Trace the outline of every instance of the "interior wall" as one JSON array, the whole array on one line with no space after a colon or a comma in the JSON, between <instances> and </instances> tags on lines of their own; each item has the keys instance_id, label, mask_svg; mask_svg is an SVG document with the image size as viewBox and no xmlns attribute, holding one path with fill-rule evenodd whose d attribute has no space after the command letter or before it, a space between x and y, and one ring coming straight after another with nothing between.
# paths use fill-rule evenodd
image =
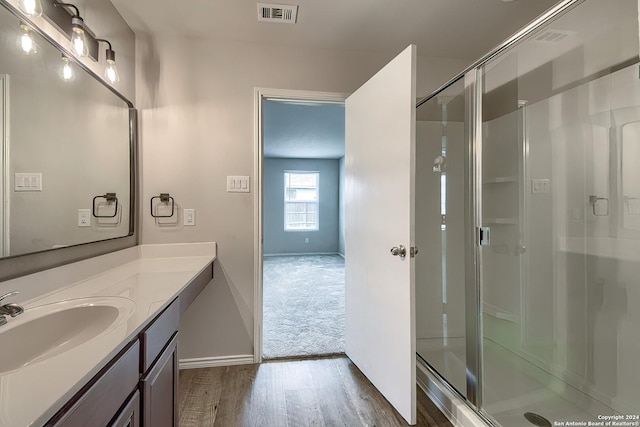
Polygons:
<instances>
[{"instance_id":1,"label":"interior wall","mask_svg":"<svg viewBox=\"0 0 640 427\"><path fill-rule=\"evenodd\" d=\"M214 279L183 317L180 338L180 358L211 358L253 354L254 272L254 197L257 177L253 176L254 167L254 87L351 93L398 53L381 54L366 52L298 48L164 36L137 34L137 102L140 112L142 192L142 243L159 243L217 241L219 250ZM182 207L197 209L196 227L160 228L155 225L146 207L149 198L161 192L170 192ZM419 58L419 93L428 93L466 65L467 61L439 58ZM226 193L226 175L251 175L251 193Z\"/></svg>"},{"instance_id":2,"label":"interior wall","mask_svg":"<svg viewBox=\"0 0 640 427\"><path fill-rule=\"evenodd\" d=\"M263 165L263 251L264 255L288 254L337 253L339 246L338 241L339 205L339 161L334 159L295 159L265 158ZM302 171L319 172L319 229L303 231L284 231L284 171Z\"/></svg>"}]
</instances>

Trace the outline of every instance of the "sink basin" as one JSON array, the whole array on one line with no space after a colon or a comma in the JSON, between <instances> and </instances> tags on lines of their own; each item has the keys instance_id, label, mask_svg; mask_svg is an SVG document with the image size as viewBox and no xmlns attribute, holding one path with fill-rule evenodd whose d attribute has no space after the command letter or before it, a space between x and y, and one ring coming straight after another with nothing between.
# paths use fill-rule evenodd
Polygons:
<instances>
[{"instance_id":1,"label":"sink basin","mask_svg":"<svg viewBox=\"0 0 640 427\"><path fill-rule=\"evenodd\" d=\"M0 340L3 344L0 353L0 375L53 357L83 344L105 332L112 330L128 319L133 311L134 305L133 301L120 297L98 297L69 300L26 309L23 314L9 320L7 324L0 328Z\"/></svg>"}]
</instances>

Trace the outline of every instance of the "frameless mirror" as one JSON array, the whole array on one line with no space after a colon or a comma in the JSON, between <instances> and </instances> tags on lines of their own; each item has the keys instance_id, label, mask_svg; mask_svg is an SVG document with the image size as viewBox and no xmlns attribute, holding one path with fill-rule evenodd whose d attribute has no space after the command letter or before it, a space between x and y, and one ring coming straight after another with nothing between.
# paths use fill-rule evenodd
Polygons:
<instances>
[{"instance_id":1,"label":"frameless mirror","mask_svg":"<svg viewBox=\"0 0 640 427\"><path fill-rule=\"evenodd\" d=\"M2 195L0 202L0 256L10 257L75 245L132 235L132 135L131 104L75 61L64 58L60 49L37 31L23 24L17 16L4 7L0 7L0 134L2 169L0 184Z\"/></svg>"}]
</instances>

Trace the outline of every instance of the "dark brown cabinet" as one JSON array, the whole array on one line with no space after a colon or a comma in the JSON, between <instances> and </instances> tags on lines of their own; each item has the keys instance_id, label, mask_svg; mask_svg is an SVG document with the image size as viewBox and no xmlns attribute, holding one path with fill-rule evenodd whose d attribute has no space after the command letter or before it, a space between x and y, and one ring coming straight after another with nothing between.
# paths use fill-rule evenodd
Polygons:
<instances>
[{"instance_id":1,"label":"dark brown cabinet","mask_svg":"<svg viewBox=\"0 0 640 427\"><path fill-rule=\"evenodd\" d=\"M137 388L139 380L139 374L138 370L140 349L139 341L137 339L118 355L105 370L96 376L91 385L76 399L67 408L62 410L58 415L48 422L46 426L65 427L107 426L128 398Z\"/></svg>"},{"instance_id":2,"label":"dark brown cabinet","mask_svg":"<svg viewBox=\"0 0 640 427\"><path fill-rule=\"evenodd\" d=\"M163 311L147 324L145 328L56 414L44 427L84 427L88 426L127 427L178 427L179 420L178 397L178 376L179 372L177 350L179 320L181 315L213 277L213 266L209 265L183 289L181 295L173 300Z\"/></svg>"},{"instance_id":3,"label":"dark brown cabinet","mask_svg":"<svg viewBox=\"0 0 640 427\"><path fill-rule=\"evenodd\" d=\"M141 388L143 396L143 427L178 427L178 401L177 397L178 377L177 333L175 333L159 358L146 374L141 381Z\"/></svg>"},{"instance_id":4,"label":"dark brown cabinet","mask_svg":"<svg viewBox=\"0 0 640 427\"><path fill-rule=\"evenodd\" d=\"M120 413L117 417L108 427L140 427L140 394L137 389L129 399Z\"/></svg>"}]
</instances>

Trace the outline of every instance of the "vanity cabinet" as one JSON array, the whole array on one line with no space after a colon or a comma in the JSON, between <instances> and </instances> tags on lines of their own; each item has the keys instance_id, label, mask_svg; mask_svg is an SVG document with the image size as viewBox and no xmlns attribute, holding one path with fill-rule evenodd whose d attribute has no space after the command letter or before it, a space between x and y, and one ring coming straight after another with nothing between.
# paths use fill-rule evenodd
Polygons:
<instances>
[{"instance_id":1,"label":"vanity cabinet","mask_svg":"<svg viewBox=\"0 0 640 427\"><path fill-rule=\"evenodd\" d=\"M99 372L65 405L44 426L46 427L178 427L179 420L178 391L178 378L179 374L177 348L179 322L181 315L213 277L213 267L211 263L183 288L181 293L159 314L145 325L140 332L132 337L132 341Z\"/></svg>"},{"instance_id":2,"label":"vanity cabinet","mask_svg":"<svg viewBox=\"0 0 640 427\"><path fill-rule=\"evenodd\" d=\"M47 424L47 426L64 427L108 426L115 415L120 414L120 409L133 393L137 392L139 377L138 367L139 363L140 345L139 341L135 340L95 377L93 381L80 392L80 397L72 402Z\"/></svg>"},{"instance_id":3,"label":"vanity cabinet","mask_svg":"<svg viewBox=\"0 0 640 427\"><path fill-rule=\"evenodd\" d=\"M146 374L141 381L141 388L143 396L143 427L178 427L178 368L177 345L177 333L175 333L172 339L165 349L160 357Z\"/></svg>"},{"instance_id":4,"label":"vanity cabinet","mask_svg":"<svg viewBox=\"0 0 640 427\"><path fill-rule=\"evenodd\" d=\"M129 399L120 413L117 417L108 427L140 427L140 393L137 389Z\"/></svg>"},{"instance_id":5,"label":"vanity cabinet","mask_svg":"<svg viewBox=\"0 0 640 427\"><path fill-rule=\"evenodd\" d=\"M140 364L142 377L140 385L143 406L142 417L142 427L178 427L178 401L177 397L178 381L178 365L177 346L180 311L180 301L176 298L153 322L141 335L143 345Z\"/></svg>"}]
</instances>

